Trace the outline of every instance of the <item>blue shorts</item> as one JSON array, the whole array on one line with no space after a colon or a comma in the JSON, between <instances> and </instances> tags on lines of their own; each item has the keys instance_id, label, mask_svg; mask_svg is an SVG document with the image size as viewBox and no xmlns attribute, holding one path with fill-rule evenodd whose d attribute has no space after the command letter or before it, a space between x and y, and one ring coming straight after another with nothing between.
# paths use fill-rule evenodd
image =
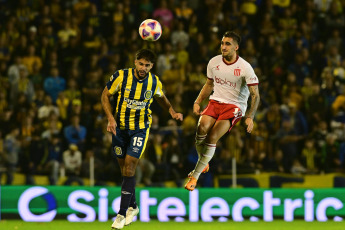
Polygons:
<instances>
[{"instance_id":1,"label":"blue shorts","mask_svg":"<svg viewBox=\"0 0 345 230\"><path fill-rule=\"evenodd\" d=\"M145 150L149 134L149 128L145 129L131 130L122 130L118 128L116 128L116 136L112 134L112 150L116 157L120 158L124 158L127 154L131 156L139 159Z\"/></svg>"}]
</instances>

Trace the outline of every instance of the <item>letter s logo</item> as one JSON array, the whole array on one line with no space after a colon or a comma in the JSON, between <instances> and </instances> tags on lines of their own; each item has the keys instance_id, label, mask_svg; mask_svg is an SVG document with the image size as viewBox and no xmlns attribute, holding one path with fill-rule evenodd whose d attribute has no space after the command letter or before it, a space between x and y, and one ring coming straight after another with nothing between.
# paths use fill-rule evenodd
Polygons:
<instances>
[{"instance_id":1,"label":"letter s logo","mask_svg":"<svg viewBox=\"0 0 345 230\"><path fill-rule=\"evenodd\" d=\"M18 202L18 207L19 213L21 217L24 221L33 222L49 222L53 220L57 213L56 209L57 205L56 201L54 197L46 188L42 187L32 187L23 192ZM30 203L34 198L38 197L42 196L46 201L48 205L47 212L43 214L36 215L31 212L29 207Z\"/></svg>"}]
</instances>

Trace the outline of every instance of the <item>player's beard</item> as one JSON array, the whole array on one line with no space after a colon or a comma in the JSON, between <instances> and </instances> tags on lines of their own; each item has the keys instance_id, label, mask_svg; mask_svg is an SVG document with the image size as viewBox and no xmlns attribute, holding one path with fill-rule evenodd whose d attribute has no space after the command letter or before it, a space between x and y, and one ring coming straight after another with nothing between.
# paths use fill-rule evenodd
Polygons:
<instances>
[{"instance_id":1,"label":"player's beard","mask_svg":"<svg viewBox=\"0 0 345 230\"><path fill-rule=\"evenodd\" d=\"M223 51L222 54L223 58L228 61L231 61L236 54L236 52L232 53L229 51L228 52L226 55Z\"/></svg>"},{"instance_id":2,"label":"player's beard","mask_svg":"<svg viewBox=\"0 0 345 230\"><path fill-rule=\"evenodd\" d=\"M136 72L139 79L141 80L145 79L148 74L148 72L147 74L144 70L143 72L145 72L145 74L142 78L138 70L136 68Z\"/></svg>"}]
</instances>

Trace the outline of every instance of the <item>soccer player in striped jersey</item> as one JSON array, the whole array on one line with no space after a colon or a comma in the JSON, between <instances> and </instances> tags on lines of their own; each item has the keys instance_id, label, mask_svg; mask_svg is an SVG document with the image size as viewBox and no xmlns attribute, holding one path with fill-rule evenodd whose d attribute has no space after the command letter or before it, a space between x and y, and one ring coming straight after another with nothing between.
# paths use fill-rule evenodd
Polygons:
<instances>
[{"instance_id":1,"label":"soccer player in striped jersey","mask_svg":"<svg viewBox=\"0 0 345 230\"><path fill-rule=\"evenodd\" d=\"M174 111L173 107L162 91L162 84L158 77L150 72L156 59L155 55L151 50L143 49L136 53L135 68L124 69L116 71L111 77L103 91L101 99L103 108L108 119L107 131L112 133L112 146L113 152L116 156L121 169L123 180L121 188L121 200L120 209L116 218L112 225L112 229L122 229L124 225L129 225L133 219L139 212L139 208L136 203L135 192L135 171L140 158L145 149L152 120L150 107L154 97L159 104L169 112L173 119L183 121L183 115ZM117 98L114 102L115 114L113 114L110 98L117 93Z\"/></svg>"}]
</instances>

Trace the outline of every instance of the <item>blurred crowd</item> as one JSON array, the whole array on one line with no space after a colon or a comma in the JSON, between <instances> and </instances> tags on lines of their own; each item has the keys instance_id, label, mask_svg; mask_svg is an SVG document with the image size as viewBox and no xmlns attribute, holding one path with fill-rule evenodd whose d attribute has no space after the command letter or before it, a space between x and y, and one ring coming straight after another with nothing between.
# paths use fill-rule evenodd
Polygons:
<instances>
[{"instance_id":1,"label":"blurred crowd","mask_svg":"<svg viewBox=\"0 0 345 230\"><path fill-rule=\"evenodd\" d=\"M252 134L247 134L243 124L239 124L217 144L216 155L210 163L210 173L204 175L203 186L212 186L212 178L217 175L231 174L233 157L237 160L237 173L282 172L296 174L314 174L345 171L345 4L345 0L201 0L63 0L0 0L0 176L7 174L6 184L13 184L13 174L18 172L26 174L26 184L35 184L34 175L48 175L50 185L56 184L61 173L69 177L65 184L77 183L84 184L82 179L90 176L90 164L94 165L96 184L121 181L119 168L111 149L111 135L106 132L107 120L103 113L100 101L101 93L112 73L119 69L133 67L136 50L149 48L155 51L158 57L153 72L159 76L165 87L164 91L176 110L184 114L184 121L178 124L154 102L153 107L153 123L147 147L136 173L137 184L158 186L172 180L179 187L198 159L194 144L195 130L198 118L192 112L192 104L206 80L206 67L209 60L220 53L220 41L225 31L234 30L243 37L238 54L252 65L260 81L261 103L255 118L255 127ZM156 42L146 42L139 37L138 28L141 22L149 17L158 20L163 28L162 37Z\"/></svg>"}]
</instances>

